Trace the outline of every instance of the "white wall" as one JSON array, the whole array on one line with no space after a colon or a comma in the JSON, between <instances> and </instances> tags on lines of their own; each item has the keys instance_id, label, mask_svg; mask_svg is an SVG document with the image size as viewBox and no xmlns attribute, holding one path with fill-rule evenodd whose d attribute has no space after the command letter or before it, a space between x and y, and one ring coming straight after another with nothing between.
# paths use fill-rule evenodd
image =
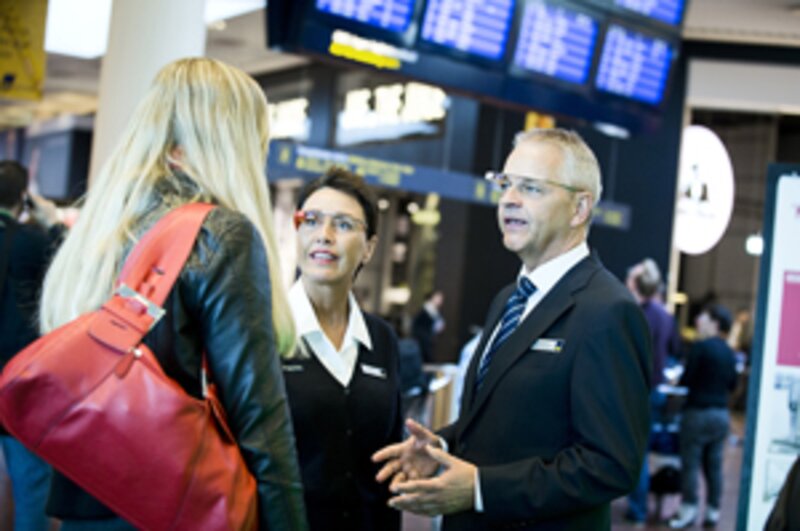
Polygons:
<instances>
[{"instance_id":1,"label":"white wall","mask_svg":"<svg viewBox=\"0 0 800 531\"><path fill-rule=\"evenodd\" d=\"M702 59L692 59L689 65L689 75L687 97L687 106L691 108L717 109L786 114L800 114L800 68L796 67L753 63Z\"/></svg>"}]
</instances>

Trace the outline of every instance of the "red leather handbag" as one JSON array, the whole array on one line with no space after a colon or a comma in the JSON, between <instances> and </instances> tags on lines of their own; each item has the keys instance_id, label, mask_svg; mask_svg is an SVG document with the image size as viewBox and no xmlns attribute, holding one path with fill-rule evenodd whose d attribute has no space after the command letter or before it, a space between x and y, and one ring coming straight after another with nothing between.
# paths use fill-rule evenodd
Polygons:
<instances>
[{"instance_id":1,"label":"red leather handbag","mask_svg":"<svg viewBox=\"0 0 800 531\"><path fill-rule=\"evenodd\" d=\"M0 378L0 420L19 441L129 522L145 530L248 530L257 526L256 484L229 429L212 385L205 386L205 400L193 398L165 374L154 355L141 341L165 311L161 308L187 259L205 217L214 205L190 204L171 211L151 229L131 252L119 277L117 291L100 309L83 315L39 339L10 360Z\"/></svg>"}]
</instances>

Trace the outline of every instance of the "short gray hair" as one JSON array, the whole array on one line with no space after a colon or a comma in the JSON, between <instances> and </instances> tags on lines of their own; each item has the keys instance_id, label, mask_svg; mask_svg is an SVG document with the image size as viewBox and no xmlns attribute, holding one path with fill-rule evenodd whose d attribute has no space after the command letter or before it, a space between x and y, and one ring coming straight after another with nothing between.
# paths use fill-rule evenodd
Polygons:
<instances>
[{"instance_id":1,"label":"short gray hair","mask_svg":"<svg viewBox=\"0 0 800 531\"><path fill-rule=\"evenodd\" d=\"M659 293L662 287L661 273L657 264L652 258L645 258L639 265L640 269L634 280L635 284L636 290L643 298L650 299Z\"/></svg>"},{"instance_id":2,"label":"short gray hair","mask_svg":"<svg viewBox=\"0 0 800 531\"><path fill-rule=\"evenodd\" d=\"M525 142L544 142L558 147L563 154L562 167L567 184L584 188L592 195L593 205L599 201L602 193L601 171L596 156L580 135L574 131L558 128L549 128L545 129L533 129L521 132L516 135L514 141L514 148Z\"/></svg>"}]
</instances>

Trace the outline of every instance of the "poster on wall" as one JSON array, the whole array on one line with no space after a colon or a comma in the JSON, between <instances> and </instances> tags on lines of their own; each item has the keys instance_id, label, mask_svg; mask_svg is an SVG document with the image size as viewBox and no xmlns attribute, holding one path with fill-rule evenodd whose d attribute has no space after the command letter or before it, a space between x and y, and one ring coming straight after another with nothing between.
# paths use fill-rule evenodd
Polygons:
<instances>
[{"instance_id":1,"label":"poster on wall","mask_svg":"<svg viewBox=\"0 0 800 531\"><path fill-rule=\"evenodd\" d=\"M36 100L41 99L45 76L46 56L44 48L45 25L47 8L47 0L30 0L23 2L16 0L0 0L0 99L27 99Z\"/></svg>"},{"instance_id":2,"label":"poster on wall","mask_svg":"<svg viewBox=\"0 0 800 531\"><path fill-rule=\"evenodd\" d=\"M761 260L756 325L747 413L747 424L737 530L762 530L789 470L800 452L800 329L798 319L800 312L800 247L794 243L800 230L800 165L774 164L769 167L764 224L764 252Z\"/></svg>"}]
</instances>

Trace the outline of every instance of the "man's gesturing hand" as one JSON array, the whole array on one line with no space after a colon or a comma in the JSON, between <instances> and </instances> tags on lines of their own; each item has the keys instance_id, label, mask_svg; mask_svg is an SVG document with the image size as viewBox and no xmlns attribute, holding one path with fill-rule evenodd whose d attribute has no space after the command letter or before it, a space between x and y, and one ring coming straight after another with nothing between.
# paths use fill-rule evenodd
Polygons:
<instances>
[{"instance_id":1,"label":"man's gesturing hand","mask_svg":"<svg viewBox=\"0 0 800 531\"><path fill-rule=\"evenodd\" d=\"M387 446L375 453L372 457L373 462L386 462L375 477L378 482L383 482L391 478L390 489L400 482L412 479L426 478L435 474L440 464L424 448L429 445L439 446L438 437L428 429L411 419L407 419L405 423L410 435L405 441Z\"/></svg>"}]
</instances>

